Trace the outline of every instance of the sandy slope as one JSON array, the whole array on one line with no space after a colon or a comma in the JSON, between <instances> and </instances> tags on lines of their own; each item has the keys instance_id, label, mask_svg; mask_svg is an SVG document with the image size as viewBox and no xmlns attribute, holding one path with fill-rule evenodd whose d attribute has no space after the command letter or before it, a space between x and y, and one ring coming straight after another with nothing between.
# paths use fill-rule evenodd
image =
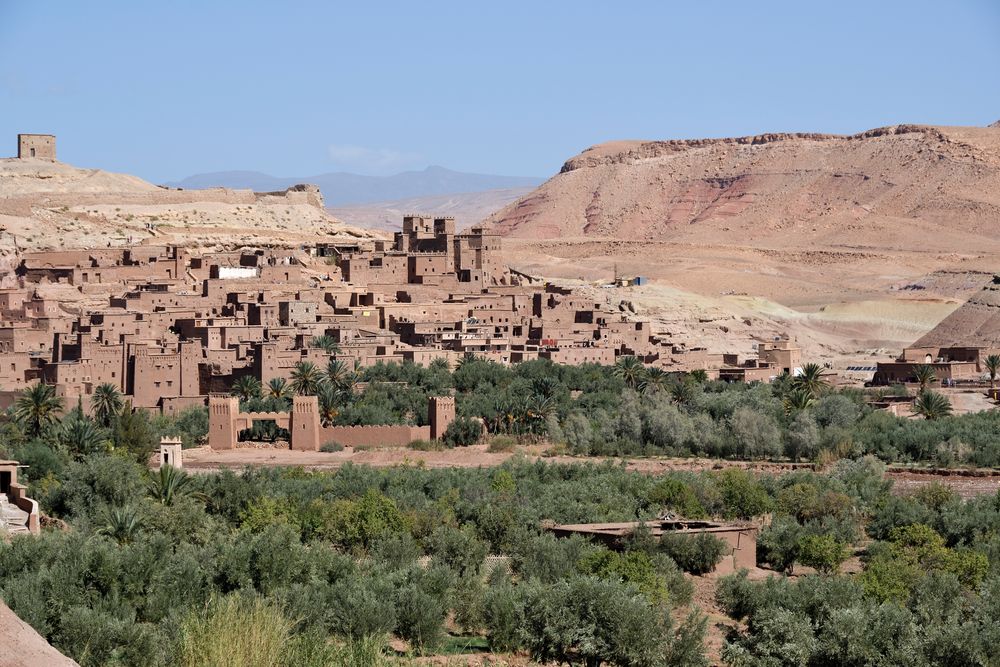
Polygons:
<instances>
[{"instance_id":1,"label":"sandy slope","mask_svg":"<svg viewBox=\"0 0 1000 667\"><path fill-rule=\"evenodd\" d=\"M68 667L77 666L76 662L66 657L54 648L30 626L19 618L0 600L0 667Z\"/></svg>"}]
</instances>

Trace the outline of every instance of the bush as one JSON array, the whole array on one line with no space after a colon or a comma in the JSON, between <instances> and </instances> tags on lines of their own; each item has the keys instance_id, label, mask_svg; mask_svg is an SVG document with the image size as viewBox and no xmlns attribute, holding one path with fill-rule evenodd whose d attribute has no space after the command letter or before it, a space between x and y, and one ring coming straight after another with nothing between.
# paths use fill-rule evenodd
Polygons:
<instances>
[{"instance_id":1,"label":"bush","mask_svg":"<svg viewBox=\"0 0 1000 667\"><path fill-rule=\"evenodd\" d=\"M842 563L849 556L845 545L837 540L831 535L808 535L800 538L798 560L803 565L811 567L824 574L828 574L838 571Z\"/></svg>"},{"instance_id":2,"label":"bush","mask_svg":"<svg viewBox=\"0 0 1000 667\"><path fill-rule=\"evenodd\" d=\"M491 453L508 453L514 451L517 444L517 440L510 436L498 435L491 438L487 451Z\"/></svg>"},{"instance_id":3,"label":"bush","mask_svg":"<svg viewBox=\"0 0 1000 667\"><path fill-rule=\"evenodd\" d=\"M731 549L726 542L707 532L702 532L694 535L678 534L665 534L661 539L659 547L661 551L672 558L682 570L691 574L700 575L713 571L717 565Z\"/></svg>"},{"instance_id":4,"label":"bush","mask_svg":"<svg viewBox=\"0 0 1000 667\"><path fill-rule=\"evenodd\" d=\"M479 420L465 416L457 416L444 432L442 439L446 445L450 447L475 445L482 436L482 424Z\"/></svg>"},{"instance_id":5,"label":"bush","mask_svg":"<svg viewBox=\"0 0 1000 667\"><path fill-rule=\"evenodd\" d=\"M344 450L344 446L334 441L330 441L323 444L320 448L320 452L328 453L332 453L339 452Z\"/></svg>"}]
</instances>

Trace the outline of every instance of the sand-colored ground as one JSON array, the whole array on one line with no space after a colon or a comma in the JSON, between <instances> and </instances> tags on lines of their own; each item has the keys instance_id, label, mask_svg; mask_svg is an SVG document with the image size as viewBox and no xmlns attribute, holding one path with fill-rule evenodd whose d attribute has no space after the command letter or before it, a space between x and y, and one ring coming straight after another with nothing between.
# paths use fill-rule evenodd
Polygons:
<instances>
[{"instance_id":1,"label":"sand-colored ground","mask_svg":"<svg viewBox=\"0 0 1000 667\"><path fill-rule=\"evenodd\" d=\"M30 626L15 615L4 603L0 600L0 667L75 667L77 663L63 655L53 647Z\"/></svg>"}]
</instances>

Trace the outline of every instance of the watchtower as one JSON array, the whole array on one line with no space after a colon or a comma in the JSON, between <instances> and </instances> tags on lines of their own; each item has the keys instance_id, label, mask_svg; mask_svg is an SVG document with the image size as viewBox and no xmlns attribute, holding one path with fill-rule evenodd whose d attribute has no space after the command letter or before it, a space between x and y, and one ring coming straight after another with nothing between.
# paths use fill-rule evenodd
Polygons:
<instances>
[{"instance_id":1,"label":"watchtower","mask_svg":"<svg viewBox=\"0 0 1000 667\"><path fill-rule=\"evenodd\" d=\"M438 439L442 438L449 425L455 420L456 411L455 398L450 396L433 396L428 398L428 419L430 427L430 435L431 439Z\"/></svg>"},{"instance_id":2,"label":"watchtower","mask_svg":"<svg viewBox=\"0 0 1000 667\"><path fill-rule=\"evenodd\" d=\"M171 466L178 469L183 467L182 458L182 442L180 438L165 436L161 438L159 450L160 456L160 467Z\"/></svg>"},{"instance_id":3,"label":"watchtower","mask_svg":"<svg viewBox=\"0 0 1000 667\"><path fill-rule=\"evenodd\" d=\"M22 159L29 158L40 158L56 160L56 151L55 136L46 134L18 134L18 158Z\"/></svg>"},{"instance_id":4,"label":"watchtower","mask_svg":"<svg viewBox=\"0 0 1000 667\"><path fill-rule=\"evenodd\" d=\"M320 446L319 439L319 405L317 396L294 396L289 424L291 449L302 451L318 451Z\"/></svg>"}]
</instances>

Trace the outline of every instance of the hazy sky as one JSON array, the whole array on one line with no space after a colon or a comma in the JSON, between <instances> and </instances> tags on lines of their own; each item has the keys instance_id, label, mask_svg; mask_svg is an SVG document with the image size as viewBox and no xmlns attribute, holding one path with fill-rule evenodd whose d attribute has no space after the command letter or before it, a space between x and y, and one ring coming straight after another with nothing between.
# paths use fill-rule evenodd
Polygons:
<instances>
[{"instance_id":1,"label":"hazy sky","mask_svg":"<svg viewBox=\"0 0 1000 667\"><path fill-rule=\"evenodd\" d=\"M14 152L16 132L57 133L60 158L74 164L134 173L158 182L206 171L248 169L289 176L341 170L380 174L437 164L460 170L515 175L550 176L566 159L590 145L615 138L657 139L741 135L770 131L854 132L898 122L981 125L1000 119L1000 0L904 1L676 2L575 1L493 2L277 2L0 0L0 133L0 156Z\"/></svg>"}]
</instances>

